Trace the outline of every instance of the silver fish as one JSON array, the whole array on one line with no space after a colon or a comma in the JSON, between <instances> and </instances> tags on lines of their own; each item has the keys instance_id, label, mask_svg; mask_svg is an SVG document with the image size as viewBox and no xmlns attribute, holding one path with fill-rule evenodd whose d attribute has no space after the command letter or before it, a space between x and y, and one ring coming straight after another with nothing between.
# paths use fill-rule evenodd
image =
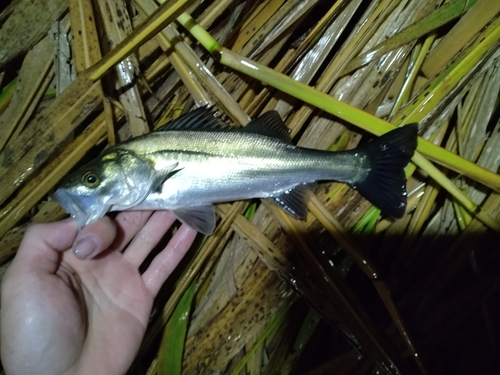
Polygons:
<instances>
[{"instance_id":1,"label":"silver fish","mask_svg":"<svg viewBox=\"0 0 500 375\"><path fill-rule=\"evenodd\" d=\"M202 233L211 234L217 221L212 203L258 198L269 198L294 217L304 219L307 213L306 202L307 185L319 181L339 181L347 183L387 214L399 218L404 214L406 203L406 182L404 171L417 146L417 125L413 124L396 129L353 150L340 152L332 152L296 147L291 142L288 131L277 112L269 111L242 128L231 128L208 108L199 108L163 126L155 132L135 138L106 150L97 158L68 176L56 192L55 197L65 210L83 226L111 211L132 210L172 210L181 221Z\"/></svg>"}]
</instances>

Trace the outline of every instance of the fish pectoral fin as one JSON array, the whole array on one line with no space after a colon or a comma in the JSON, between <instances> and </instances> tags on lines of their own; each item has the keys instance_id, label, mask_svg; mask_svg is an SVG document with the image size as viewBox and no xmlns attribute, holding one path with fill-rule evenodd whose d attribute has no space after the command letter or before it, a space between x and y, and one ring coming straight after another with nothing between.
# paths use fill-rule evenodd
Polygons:
<instances>
[{"instance_id":1,"label":"fish pectoral fin","mask_svg":"<svg viewBox=\"0 0 500 375\"><path fill-rule=\"evenodd\" d=\"M215 211L212 205L205 206L189 207L172 210L172 211L181 222L188 225L193 229L203 234L208 235L212 234L215 228L216 224L216 218Z\"/></svg>"},{"instance_id":2,"label":"fish pectoral fin","mask_svg":"<svg viewBox=\"0 0 500 375\"><path fill-rule=\"evenodd\" d=\"M168 168L157 171L154 175L153 178L151 189L152 192L161 193L162 189L162 186L166 180L182 169L176 169L178 165L178 163L176 163L174 164Z\"/></svg>"},{"instance_id":3,"label":"fish pectoral fin","mask_svg":"<svg viewBox=\"0 0 500 375\"><path fill-rule=\"evenodd\" d=\"M286 212L293 217L298 219L305 220L307 217L307 205L308 195L310 192L310 188L306 185L298 185L291 189L276 196L269 198L272 203L276 204Z\"/></svg>"}]
</instances>

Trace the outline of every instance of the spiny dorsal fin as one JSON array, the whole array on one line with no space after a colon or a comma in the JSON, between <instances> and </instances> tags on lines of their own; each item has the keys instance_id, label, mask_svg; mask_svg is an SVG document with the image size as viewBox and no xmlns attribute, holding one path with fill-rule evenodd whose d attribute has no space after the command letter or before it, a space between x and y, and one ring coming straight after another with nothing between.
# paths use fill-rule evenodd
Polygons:
<instances>
[{"instance_id":1,"label":"spiny dorsal fin","mask_svg":"<svg viewBox=\"0 0 500 375\"><path fill-rule=\"evenodd\" d=\"M250 122L245 126L237 129L237 131L247 132L252 133L258 134L280 139L288 142L292 142L291 141L289 130L284 124L278 112L274 111L270 111L265 113L256 119L255 119Z\"/></svg>"},{"instance_id":2,"label":"spiny dorsal fin","mask_svg":"<svg viewBox=\"0 0 500 375\"><path fill-rule=\"evenodd\" d=\"M236 128L229 125L223 120L215 115L217 114L208 107L200 107L158 128L157 131L187 130L210 131L237 131L258 134L280 139L291 143L289 130L284 124L279 114L275 111L270 111L251 121L246 126Z\"/></svg>"},{"instance_id":3,"label":"spiny dorsal fin","mask_svg":"<svg viewBox=\"0 0 500 375\"><path fill-rule=\"evenodd\" d=\"M214 131L230 130L234 129L221 119L217 117L215 112L207 106L198 108L171 121L157 129L157 131L187 130Z\"/></svg>"}]
</instances>

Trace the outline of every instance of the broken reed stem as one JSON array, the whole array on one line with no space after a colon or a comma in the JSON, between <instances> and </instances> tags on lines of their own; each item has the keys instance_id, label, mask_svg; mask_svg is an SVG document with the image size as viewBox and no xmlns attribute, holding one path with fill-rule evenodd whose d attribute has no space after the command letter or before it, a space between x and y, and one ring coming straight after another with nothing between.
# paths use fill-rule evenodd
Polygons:
<instances>
[{"instance_id":1,"label":"broken reed stem","mask_svg":"<svg viewBox=\"0 0 500 375\"><path fill-rule=\"evenodd\" d=\"M155 35L168 24L175 20L178 16L192 4L195 0L180 0L176 2L169 1L159 6L155 12L148 18L148 20L137 28L130 34L98 63L92 69L90 75L90 79L94 81L99 79L111 68Z\"/></svg>"}]
</instances>

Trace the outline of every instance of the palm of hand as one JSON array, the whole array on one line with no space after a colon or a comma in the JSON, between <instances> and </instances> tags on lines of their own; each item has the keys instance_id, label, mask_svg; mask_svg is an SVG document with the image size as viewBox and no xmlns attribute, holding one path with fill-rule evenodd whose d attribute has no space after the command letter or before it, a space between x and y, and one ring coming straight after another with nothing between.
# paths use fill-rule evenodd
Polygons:
<instances>
[{"instance_id":1,"label":"palm of hand","mask_svg":"<svg viewBox=\"0 0 500 375\"><path fill-rule=\"evenodd\" d=\"M173 220L157 219L153 216L130 245L122 254L123 243L127 243L138 232L132 231L118 242L114 242L111 249L91 260L82 261L68 251L61 254L54 250L49 250L35 262L27 266L22 264L22 258L10 269L3 286L2 331L2 341L5 341L5 334L12 336L6 349L2 343L2 357L9 348L13 348L13 363L23 363L24 373L53 374L73 373L112 374L124 373L130 365L143 337L155 295L166 277L165 272L171 271L194 237L194 232L185 229L178 232L181 237L185 237L181 251L175 247L163 250L164 256L154 260L148 270L142 275L138 273L138 266ZM144 238L144 230L154 231L160 228L164 229L146 242L137 239ZM128 251L135 247L135 251Z\"/></svg>"}]
</instances>

